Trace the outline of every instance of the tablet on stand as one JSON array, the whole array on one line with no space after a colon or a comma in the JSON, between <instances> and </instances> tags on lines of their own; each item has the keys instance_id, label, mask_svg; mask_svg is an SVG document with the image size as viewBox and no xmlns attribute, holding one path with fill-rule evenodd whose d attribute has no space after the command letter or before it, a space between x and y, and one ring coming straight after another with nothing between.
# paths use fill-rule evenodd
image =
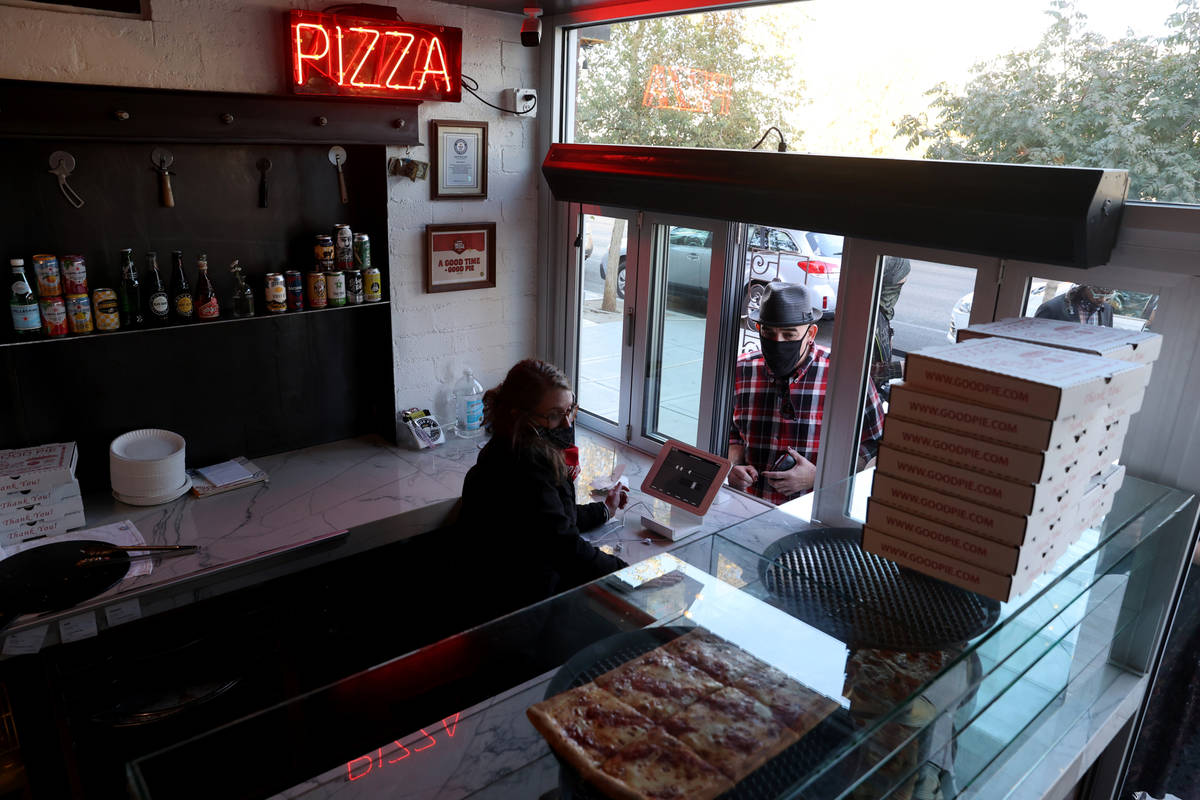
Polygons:
<instances>
[{"instance_id":1,"label":"tablet on stand","mask_svg":"<svg viewBox=\"0 0 1200 800\"><path fill-rule=\"evenodd\" d=\"M666 521L645 515L641 519L649 530L676 541L690 534L703 523L703 517L712 503L731 468L730 460L671 439L667 439L640 487L643 492L668 503L671 507L670 520Z\"/></svg>"}]
</instances>

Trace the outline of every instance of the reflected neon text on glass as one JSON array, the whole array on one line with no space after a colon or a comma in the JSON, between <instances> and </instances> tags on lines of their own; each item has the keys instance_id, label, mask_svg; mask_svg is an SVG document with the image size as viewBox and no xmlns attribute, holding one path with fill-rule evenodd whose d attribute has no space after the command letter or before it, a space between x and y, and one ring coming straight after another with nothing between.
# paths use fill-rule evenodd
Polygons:
<instances>
[{"instance_id":1,"label":"reflected neon text on glass","mask_svg":"<svg viewBox=\"0 0 1200 800\"><path fill-rule=\"evenodd\" d=\"M434 748L439 743L434 735L421 728L420 732L421 736L410 742L411 747L397 740L386 748L378 748L374 753L354 758L346 764L348 781L356 781L366 776L371 772L405 760L414 754ZM441 723L447 737L454 738L461 711L443 719Z\"/></svg>"},{"instance_id":2,"label":"reflected neon text on glass","mask_svg":"<svg viewBox=\"0 0 1200 800\"><path fill-rule=\"evenodd\" d=\"M733 76L693 68L668 66L655 64L644 89L643 105L647 107L687 111L695 113L716 113L729 116L732 101L733 85ZM714 104L717 100L719 104L714 110Z\"/></svg>"}]
</instances>

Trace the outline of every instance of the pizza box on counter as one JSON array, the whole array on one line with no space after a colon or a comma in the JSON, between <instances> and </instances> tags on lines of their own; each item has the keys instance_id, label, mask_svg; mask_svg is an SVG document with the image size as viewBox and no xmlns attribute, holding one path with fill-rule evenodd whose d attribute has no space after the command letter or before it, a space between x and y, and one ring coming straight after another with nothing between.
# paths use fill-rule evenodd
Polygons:
<instances>
[{"instance_id":1,"label":"pizza box on counter","mask_svg":"<svg viewBox=\"0 0 1200 800\"><path fill-rule=\"evenodd\" d=\"M1052 508L1039 515L1019 515L1003 511L919 485L876 471L872 491L872 499L894 508L903 510L1005 544L1016 546L1051 534L1058 526L1063 513L1069 509Z\"/></svg>"},{"instance_id":2,"label":"pizza box on counter","mask_svg":"<svg viewBox=\"0 0 1200 800\"><path fill-rule=\"evenodd\" d=\"M979 338L952 345L927 348L907 355L904 381L917 390L955 398L979 405L1048 420L1058 420L1081 414L1094 415L1105 406L1137 401L1143 393L1149 377L1150 366L1000 338Z\"/></svg>"},{"instance_id":3,"label":"pizza box on counter","mask_svg":"<svg viewBox=\"0 0 1200 800\"><path fill-rule=\"evenodd\" d=\"M947 430L1036 452L1053 450L1068 446L1095 422L1130 416L1140 410L1141 396L1129 398L1123 403L1105 406L1094 414L1079 414L1055 421L1003 411L918 390L903 381L891 385L888 413L889 419L893 416L931 427Z\"/></svg>"},{"instance_id":4,"label":"pizza box on counter","mask_svg":"<svg viewBox=\"0 0 1200 800\"><path fill-rule=\"evenodd\" d=\"M957 341L983 337L998 337L1043 345L1138 363L1151 364L1158 358L1162 345L1162 335L1153 332L1124 330L1119 328L1032 317L1020 317L973 325L957 330Z\"/></svg>"},{"instance_id":5,"label":"pizza box on counter","mask_svg":"<svg viewBox=\"0 0 1200 800\"><path fill-rule=\"evenodd\" d=\"M82 527L86 524L82 507L77 511L72 511L61 517L48 521L32 521L4 531L0 533L0 544L13 544L35 538L52 536Z\"/></svg>"},{"instance_id":6,"label":"pizza box on counter","mask_svg":"<svg viewBox=\"0 0 1200 800\"><path fill-rule=\"evenodd\" d=\"M76 445L72 442L0 451L0 493L49 487L73 481L78 457Z\"/></svg>"},{"instance_id":7,"label":"pizza box on counter","mask_svg":"<svg viewBox=\"0 0 1200 800\"><path fill-rule=\"evenodd\" d=\"M0 494L0 517L17 509L41 505L51 505L81 494L78 482L73 479L71 481L53 486L40 487L35 489L18 490Z\"/></svg>"},{"instance_id":8,"label":"pizza box on counter","mask_svg":"<svg viewBox=\"0 0 1200 800\"><path fill-rule=\"evenodd\" d=\"M83 512L83 504L81 496L75 495L57 503L49 504L38 504L28 507L21 507L0 513L0 533L7 532L32 523L46 523L61 519L71 514Z\"/></svg>"}]
</instances>

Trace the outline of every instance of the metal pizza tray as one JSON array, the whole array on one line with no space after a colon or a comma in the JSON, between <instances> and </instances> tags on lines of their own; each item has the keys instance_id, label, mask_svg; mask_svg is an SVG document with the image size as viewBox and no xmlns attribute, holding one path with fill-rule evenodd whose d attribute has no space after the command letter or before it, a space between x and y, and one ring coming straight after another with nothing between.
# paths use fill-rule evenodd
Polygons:
<instances>
[{"instance_id":1,"label":"metal pizza tray","mask_svg":"<svg viewBox=\"0 0 1200 800\"><path fill-rule=\"evenodd\" d=\"M999 620L1000 603L901 566L862 549L860 528L817 528L790 534L773 543L763 553L758 575L772 602L802 620L847 644L851 649L866 648L907 651L939 650L964 643L988 630Z\"/></svg>"},{"instance_id":2,"label":"metal pizza tray","mask_svg":"<svg viewBox=\"0 0 1200 800\"><path fill-rule=\"evenodd\" d=\"M845 742L853 727L844 709L838 709L798 741L741 781L733 789L722 796L723 800L765 800L778 797L812 773L832 751ZM600 675L676 638L692 628L671 626L624 632L603 639L577 652L555 674L547 685L546 698L587 683ZM555 754L560 764L560 792L562 800L604 800L605 795L582 779L577 770ZM813 788L811 798L827 796L818 788Z\"/></svg>"}]
</instances>

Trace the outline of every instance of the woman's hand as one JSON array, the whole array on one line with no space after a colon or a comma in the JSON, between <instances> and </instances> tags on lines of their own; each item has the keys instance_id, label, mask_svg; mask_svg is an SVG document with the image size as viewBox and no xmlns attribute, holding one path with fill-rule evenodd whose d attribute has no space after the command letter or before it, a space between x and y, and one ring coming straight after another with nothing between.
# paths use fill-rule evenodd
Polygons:
<instances>
[{"instance_id":1,"label":"woman's hand","mask_svg":"<svg viewBox=\"0 0 1200 800\"><path fill-rule=\"evenodd\" d=\"M791 469L784 471L764 471L762 475L774 490L788 496L811 490L815 481L815 465L794 449L788 446L787 451L795 459L796 465Z\"/></svg>"},{"instance_id":2,"label":"woman's hand","mask_svg":"<svg viewBox=\"0 0 1200 800\"><path fill-rule=\"evenodd\" d=\"M623 508L627 505L628 497L628 489L622 484L617 484L608 491L603 501L609 513L610 520L615 515L617 511Z\"/></svg>"},{"instance_id":3,"label":"woman's hand","mask_svg":"<svg viewBox=\"0 0 1200 800\"><path fill-rule=\"evenodd\" d=\"M734 466L730 471L727 479L730 486L735 489L744 490L755 483L758 478L758 474L753 466L747 464Z\"/></svg>"}]
</instances>

